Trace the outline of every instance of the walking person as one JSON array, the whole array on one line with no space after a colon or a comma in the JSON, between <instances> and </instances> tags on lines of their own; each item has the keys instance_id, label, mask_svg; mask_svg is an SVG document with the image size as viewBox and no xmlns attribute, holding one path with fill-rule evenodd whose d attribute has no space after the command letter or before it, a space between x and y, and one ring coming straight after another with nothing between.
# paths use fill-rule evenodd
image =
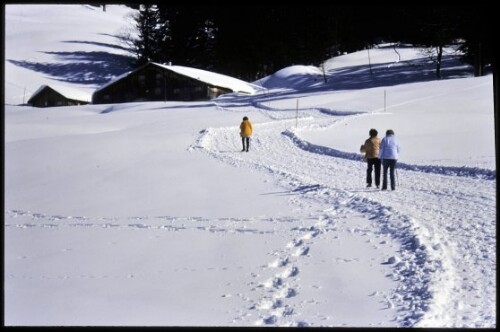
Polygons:
<instances>
[{"instance_id":1,"label":"walking person","mask_svg":"<svg viewBox=\"0 0 500 332\"><path fill-rule=\"evenodd\" d=\"M375 180L374 180L376 187L379 188L380 184L381 166L381 162L379 158L380 138L377 137L378 133L377 129L370 129L369 133L369 137L360 148L360 152L365 154L365 159L367 162L367 166L366 179L367 187L372 187L372 174L374 169Z\"/></svg>"},{"instance_id":2,"label":"walking person","mask_svg":"<svg viewBox=\"0 0 500 332\"><path fill-rule=\"evenodd\" d=\"M395 138L393 130L390 129L386 131L386 136L382 140L380 144L379 157L382 161L383 169L383 173L382 190L387 190L387 174L389 169L390 175L390 179L391 189L395 190L396 186L395 175L395 170L399 152L400 152L400 145L397 139Z\"/></svg>"},{"instance_id":3,"label":"walking person","mask_svg":"<svg viewBox=\"0 0 500 332\"><path fill-rule=\"evenodd\" d=\"M249 151L250 137L252 134L253 130L252 125L248 118L249 117L244 116L243 119L242 123L240 125L240 135L242 138L242 143L243 147L242 152L246 151L247 152Z\"/></svg>"}]
</instances>

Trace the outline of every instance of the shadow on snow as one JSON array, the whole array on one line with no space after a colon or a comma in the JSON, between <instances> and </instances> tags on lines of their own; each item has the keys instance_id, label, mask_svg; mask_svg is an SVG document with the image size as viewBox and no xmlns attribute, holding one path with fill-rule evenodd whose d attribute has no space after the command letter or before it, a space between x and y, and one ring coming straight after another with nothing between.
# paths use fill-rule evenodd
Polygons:
<instances>
[{"instance_id":1,"label":"shadow on snow","mask_svg":"<svg viewBox=\"0 0 500 332\"><path fill-rule=\"evenodd\" d=\"M450 166L428 165L414 165L398 162L397 166L400 169L426 173L430 173L453 176L480 178L487 180L496 180L496 170L492 170L475 167L458 167ZM346 159L361 162L362 160L360 154L356 153L345 152L323 146L312 144L299 138L299 137L289 130L282 132L283 135L290 138L295 145L305 151L318 154L326 155L338 158Z\"/></svg>"},{"instance_id":2,"label":"shadow on snow","mask_svg":"<svg viewBox=\"0 0 500 332\"><path fill-rule=\"evenodd\" d=\"M15 65L48 75L57 80L65 82L93 85L101 85L106 83L115 77L123 74L131 70L134 58L129 56L114 54L106 52L90 52L79 51L75 52L43 52L43 53L55 55L58 60L66 63L42 63L34 61L30 61L6 60Z\"/></svg>"}]
</instances>

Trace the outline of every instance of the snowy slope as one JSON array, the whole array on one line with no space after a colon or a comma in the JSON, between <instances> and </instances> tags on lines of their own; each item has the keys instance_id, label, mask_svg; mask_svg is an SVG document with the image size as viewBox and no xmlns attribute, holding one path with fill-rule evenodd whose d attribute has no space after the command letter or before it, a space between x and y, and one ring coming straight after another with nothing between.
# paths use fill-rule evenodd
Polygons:
<instances>
[{"instance_id":1,"label":"snowy slope","mask_svg":"<svg viewBox=\"0 0 500 332\"><path fill-rule=\"evenodd\" d=\"M87 5L42 5L8 4L5 8L5 104L16 105L26 103L32 94L42 85L66 85L91 95L96 88L113 78L131 69L130 64L133 55L126 45L120 40L120 34L132 28L132 22L129 16L134 10L125 6L107 5L105 13L101 8Z\"/></svg>"},{"instance_id":2,"label":"snowy slope","mask_svg":"<svg viewBox=\"0 0 500 332\"><path fill-rule=\"evenodd\" d=\"M43 109L5 105L5 258L4 309L6 325L79 326L199 326L432 327L496 327L496 180L491 77L448 79L468 72L449 61L446 80L436 81L415 69L412 79L400 79L407 66L396 66L393 52L379 55L373 78L357 53L341 57L343 65L328 69L328 84L312 81L299 87L290 80L290 73L306 77L312 73L305 65L283 70L273 77L275 89L251 96L225 95L212 102L160 102L49 108ZM382 134L391 127L402 144L397 190L386 192L365 188L365 167L357 150L373 126ZM239 124L247 115L255 126L249 154L240 152ZM75 44L55 41L43 50L64 52ZM43 44L34 42L24 49L26 58L38 56ZM30 75L19 76L21 87L39 74L28 68L21 68ZM20 6L26 20L39 20L27 7ZM60 26L73 26L58 14L51 19ZM20 8L6 12L11 25ZM89 36L85 45L102 47ZM7 82L17 76L6 75Z\"/></svg>"},{"instance_id":3,"label":"snowy slope","mask_svg":"<svg viewBox=\"0 0 500 332\"><path fill-rule=\"evenodd\" d=\"M435 53L431 50L393 44L382 44L370 50L357 51L351 54L334 57L327 60L318 67L297 65L284 68L271 75L253 82L267 89L311 91L355 89L362 89L370 87L391 86L400 84L436 80L436 74ZM444 47L441 72L443 78L457 78L471 75L471 68L460 60L460 53L456 51L456 47Z\"/></svg>"},{"instance_id":4,"label":"snowy slope","mask_svg":"<svg viewBox=\"0 0 500 332\"><path fill-rule=\"evenodd\" d=\"M321 80L323 80L323 73L319 68L312 66L295 65L280 70L273 74L256 81L254 83L268 89L291 88L299 89L308 87Z\"/></svg>"}]
</instances>

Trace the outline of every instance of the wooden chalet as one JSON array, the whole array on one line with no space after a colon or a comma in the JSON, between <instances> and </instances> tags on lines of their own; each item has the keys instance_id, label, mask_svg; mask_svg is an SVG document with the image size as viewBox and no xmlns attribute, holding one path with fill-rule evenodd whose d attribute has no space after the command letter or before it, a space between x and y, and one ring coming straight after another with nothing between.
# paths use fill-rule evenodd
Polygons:
<instances>
[{"instance_id":1,"label":"wooden chalet","mask_svg":"<svg viewBox=\"0 0 500 332\"><path fill-rule=\"evenodd\" d=\"M255 92L254 87L249 83L228 76L194 68L179 66L167 65L150 62L133 71L126 74L107 84L94 92L92 99L92 104L123 103L128 102L151 101L193 101L210 100L222 94L232 92L241 92L251 94Z\"/></svg>"},{"instance_id":2,"label":"wooden chalet","mask_svg":"<svg viewBox=\"0 0 500 332\"><path fill-rule=\"evenodd\" d=\"M91 100L91 95L83 91L71 88L52 85L42 85L30 98L26 104L36 107L44 107L67 106L90 104Z\"/></svg>"}]
</instances>

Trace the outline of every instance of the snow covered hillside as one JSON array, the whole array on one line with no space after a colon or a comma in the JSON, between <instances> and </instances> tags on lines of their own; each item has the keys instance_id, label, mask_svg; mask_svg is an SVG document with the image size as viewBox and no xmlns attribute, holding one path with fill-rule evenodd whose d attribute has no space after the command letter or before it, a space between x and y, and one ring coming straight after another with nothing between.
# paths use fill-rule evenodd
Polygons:
<instances>
[{"instance_id":1,"label":"snow covered hillside","mask_svg":"<svg viewBox=\"0 0 500 332\"><path fill-rule=\"evenodd\" d=\"M105 12L99 7L87 5L18 5L10 4L5 7L5 104L19 105L27 102L29 98L40 86L52 84L71 87L90 94L97 88L111 79L132 69L130 66L133 54L119 37L133 26L129 15L135 11L127 6L108 5Z\"/></svg>"},{"instance_id":2,"label":"snow covered hillside","mask_svg":"<svg viewBox=\"0 0 500 332\"><path fill-rule=\"evenodd\" d=\"M372 74L358 52L325 62L327 83L314 67L297 65L258 81L269 90L252 96L229 94L209 102L154 102L43 108L11 106L19 95L6 82L24 86L44 75L34 67L6 67L5 143L4 278L4 314L6 326L232 326L395 327L496 327L496 177L491 76L472 78L467 68L451 58L443 70L446 80L433 80L431 67L416 49L407 48L408 61L394 58L394 49L388 47L373 55ZM372 128L377 128L382 138L387 129L393 129L402 144L395 192L366 188L366 167L358 150ZM16 11L7 9L6 54L13 54L12 45L25 44L23 59L39 56L40 52L71 52L74 45L101 48L100 33L81 34L88 43L64 43L37 38L28 43L10 38L30 36L28 25L13 29L16 15L33 12L30 6L16 6ZM79 23L78 15L68 22L57 9L51 19L54 24L40 24L34 34L49 36L54 26L69 33ZM242 153L238 126L245 115L255 125L249 153ZM75 86L69 78L80 72L58 58L50 58L51 63L69 71L50 72L62 85ZM127 13L123 6L107 6L107 13ZM109 22L109 39L120 21L117 16ZM86 77L92 81L97 68ZM86 6L74 6L90 12Z\"/></svg>"},{"instance_id":3,"label":"snow covered hillside","mask_svg":"<svg viewBox=\"0 0 500 332\"><path fill-rule=\"evenodd\" d=\"M271 75L258 80L255 83L269 89L295 90L322 91L328 88L332 90L361 89L372 87L399 85L405 83L410 83L436 80L436 73L435 56L431 55L433 50L417 48L405 45L389 44L381 44L370 50L365 50L329 59L318 67L298 65L284 68ZM470 76L471 68L460 60L460 54L456 51L456 47L445 47L442 63L442 75L446 78L456 78Z\"/></svg>"}]
</instances>

